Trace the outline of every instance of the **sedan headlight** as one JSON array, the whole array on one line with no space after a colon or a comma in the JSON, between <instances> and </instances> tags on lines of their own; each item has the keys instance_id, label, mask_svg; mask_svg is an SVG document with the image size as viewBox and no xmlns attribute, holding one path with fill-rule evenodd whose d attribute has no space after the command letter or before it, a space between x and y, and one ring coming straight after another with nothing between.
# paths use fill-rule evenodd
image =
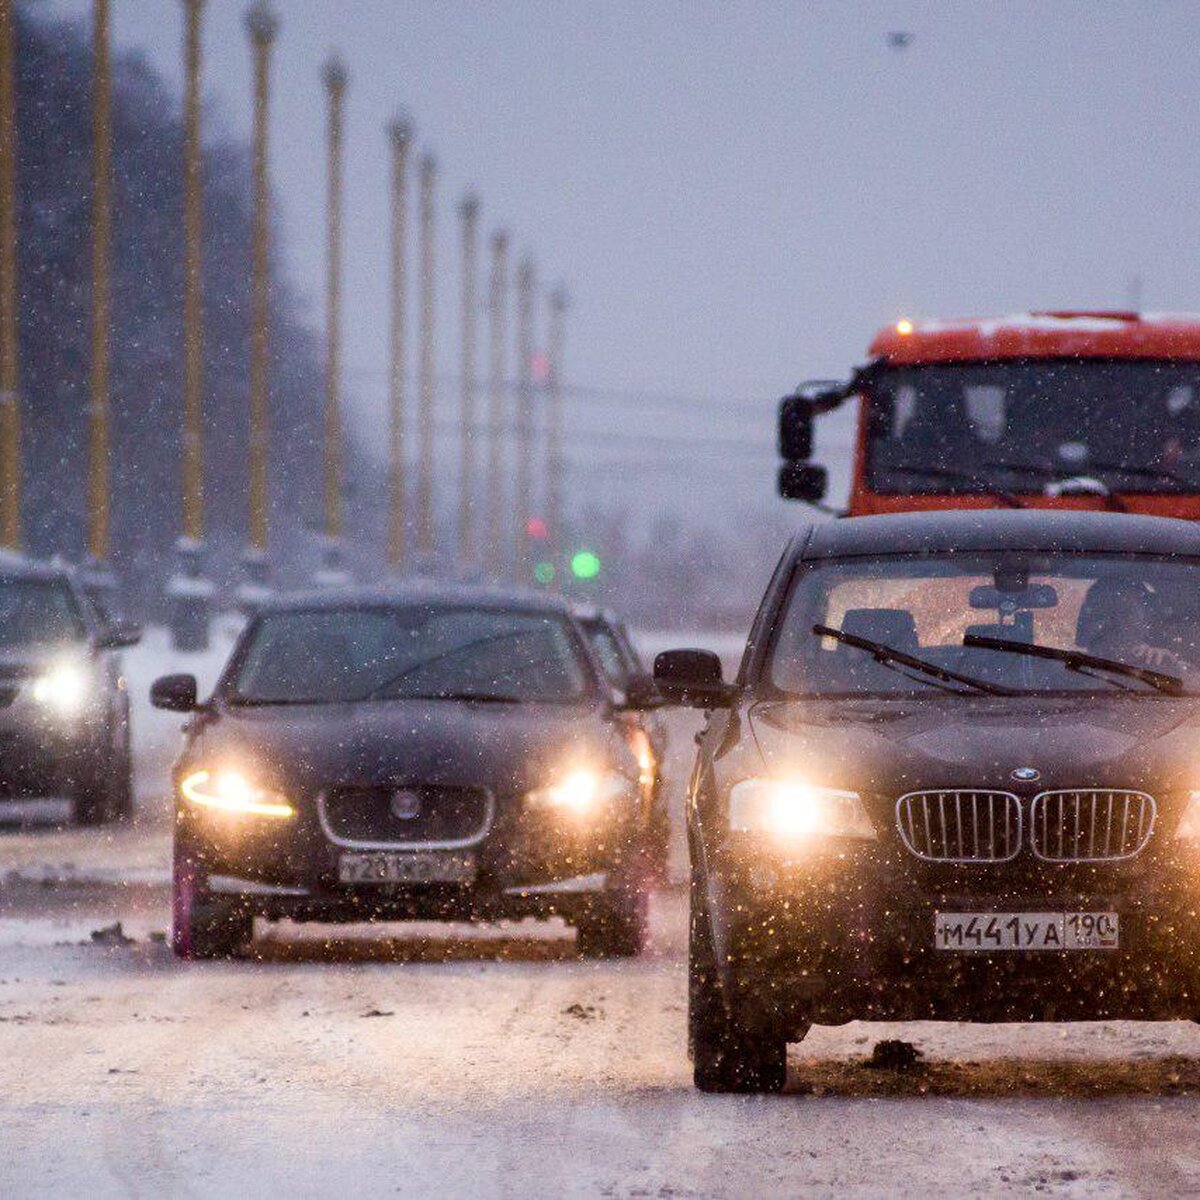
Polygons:
<instances>
[{"instance_id":1,"label":"sedan headlight","mask_svg":"<svg viewBox=\"0 0 1200 1200\"><path fill-rule=\"evenodd\" d=\"M634 791L634 782L615 771L599 771L587 768L577 768L566 773L549 785L529 792L525 798L530 808L560 812L578 817L589 817L601 813L611 804L631 797Z\"/></svg>"},{"instance_id":2,"label":"sedan headlight","mask_svg":"<svg viewBox=\"0 0 1200 1200\"><path fill-rule=\"evenodd\" d=\"M73 662L62 662L54 665L33 679L31 686L31 694L35 702L60 716L69 717L78 714L88 701L91 691L89 675L81 665Z\"/></svg>"},{"instance_id":3,"label":"sedan headlight","mask_svg":"<svg viewBox=\"0 0 1200 1200\"><path fill-rule=\"evenodd\" d=\"M180 782L180 790L187 801L200 806L232 813L286 818L293 815L294 810L283 795L260 787L239 771L229 769L211 770L204 769L191 772Z\"/></svg>"},{"instance_id":4,"label":"sedan headlight","mask_svg":"<svg viewBox=\"0 0 1200 1200\"><path fill-rule=\"evenodd\" d=\"M732 831L765 834L789 840L820 836L874 839L877 835L857 793L815 786L798 780L758 778L750 778L735 784L729 793L729 824Z\"/></svg>"},{"instance_id":5,"label":"sedan headlight","mask_svg":"<svg viewBox=\"0 0 1200 1200\"><path fill-rule=\"evenodd\" d=\"M1190 791L1188 795L1188 801L1175 833L1177 839L1196 841L1200 841L1200 791Z\"/></svg>"}]
</instances>

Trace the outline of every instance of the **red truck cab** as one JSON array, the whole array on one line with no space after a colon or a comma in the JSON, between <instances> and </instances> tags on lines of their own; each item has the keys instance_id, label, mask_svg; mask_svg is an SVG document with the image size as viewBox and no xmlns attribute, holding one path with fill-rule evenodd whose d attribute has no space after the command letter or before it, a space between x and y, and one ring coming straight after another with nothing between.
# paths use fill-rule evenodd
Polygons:
<instances>
[{"instance_id":1,"label":"red truck cab","mask_svg":"<svg viewBox=\"0 0 1200 1200\"><path fill-rule=\"evenodd\" d=\"M825 469L811 462L814 418L847 403L857 403L857 425L848 512L853 515L954 507L1098 508L1200 519L1200 315L1057 311L998 318L896 323L881 330L871 344L869 361L847 383L803 385L780 403L780 492L784 497L820 503L825 491Z\"/></svg>"}]
</instances>

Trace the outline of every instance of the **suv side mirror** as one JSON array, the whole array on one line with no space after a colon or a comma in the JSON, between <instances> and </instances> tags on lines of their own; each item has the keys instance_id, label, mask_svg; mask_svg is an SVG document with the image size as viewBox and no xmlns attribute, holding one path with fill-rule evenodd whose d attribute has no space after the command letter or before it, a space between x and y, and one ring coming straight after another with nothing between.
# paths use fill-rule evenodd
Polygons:
<instances>
[{"instance_id":1,"label":"suv side mirror","mask_svg":"<svg viewBox=\"0 0 1200 1200\"><path fill-rule=\"evenodd\" d=\"M733 687L723 681L721 661L715 653L700 649L679 649L660 652L654 661L654 680L659 694L666 704L688 707L711 708L728 706L733 694Z\"/></svg>"},{"instance_id":2,"label":"suv side mirror","mask_svg":"<svg viewBox=\"0 0 1200 1200\"><path fill-rule=\"evenodd\" d=\"M101 649L116 649L128 647L138 644L142 640L143 632L141 625L133 622L120 621L110 623L98 637L96 641L97 647Z\"/></svg>"},{"instance_id":3,"label":"suv side mirror","mask_svg":"<svg viewBox=\"0 0 1200 1200\"><path fill-rule=\"evenodd\" d=\"M814 504L824 499L827 488L827 472L824 466L805 462L787 461L780 468L778 478L778 490L781 497L790 500L796 500Z\"/></svg>"},{"instance_id":4,"label":"suv side mirror","mask_svg":"<svg viewBox=\"0 0 1200 1200\"><path fill-rule=\"evenodd\" d=\"M637 672L629 675L624 688L624 703L618 707L633 711L645 710L655 707L661 702L659 692L653 677L647 673Z\"/></svg>"},{"instance_id":5,"label":"suv side mirror","mask_svg":"<svg viewBox=\"0 0 1200 1200\"><path fill-rule=\"evenodd\" d=\"M198 687L196 677L191 674L173 674L160 677L153 682L150 693L151 704L156 708L176 712L194 712L198 705Z\"/></svg>"}]
</instances>

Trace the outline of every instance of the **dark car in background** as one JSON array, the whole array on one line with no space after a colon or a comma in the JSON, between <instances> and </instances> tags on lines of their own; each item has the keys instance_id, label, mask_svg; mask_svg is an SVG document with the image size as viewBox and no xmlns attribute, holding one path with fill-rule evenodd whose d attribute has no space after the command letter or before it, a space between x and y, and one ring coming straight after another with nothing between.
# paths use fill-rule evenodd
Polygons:
<instances>
[{"instance_id":1,"label":"dark car in background","mask_svg":"<svg viewBox=\"0 0 1200 1200\"><path fill-rule=\"evenodd\" d=\"M102 618L70 568L6 553L0 557L0 815L16 801L53 799L70 801L74 819L82 825L129 817L133 807L129 698L118 651L140 640L138 627Z\"/></svg>"},{"instance_id":2,"label":"dark car in background","mask_svg":"<svg viewBox=\"0 0 1200 1200\"><path fill-rule=\"evenodd\" d=\"M632 749L639 762L640 776L651 810L651 860L655 881L667 882L670 824L663 770L667 746L667 729L653 702L656 698L652 677L644 664L626 625L614 611L590 605L575 605L573 611L610 685L625 699L635 701L634 706L623 712L623 723Z\"/></svg>"},{"instance_id":3,"label":"dark car in background","mask_svg":"<svg viewBox=\"0 0 1200 1200\"><path fill-rule=\"evenodd\" d=\"M227 957L251 939L255 916L330 922L410 918L460 920L560 916L575 925L582 954L635 955L645 937L650 815L619 707L567 604L547 597L487 590L416 588L392 591L354 589L278 599L265 605L246 626L210 699L201 704L191 675L157 680L151 695L156 706L192 713L183 754L175 768L174 949L183 957Z\"/></svg>"},{"instance_id":4,"label":"dark car in background","mask_svg":"<svg viewBox=\"0 0 1200 1200\"><path fill-rule=\"evenodd\" d=\"M811 1024L867 1019L998 1021L1200 1018L1200 962L1196 932L1200 882L1200 529L1190 522L1115 514L992 511L859 518L819 525L787 550L757 615L736 683L723 683L718 661L701 651L668 651L655 662L659 688L667 700L711 709L688 799L687 825L692 862L689 1021L696 1084L707 1091L771 1091L784 1086L787 1042L802 1039Z\"/></svg>"}]
</instances>

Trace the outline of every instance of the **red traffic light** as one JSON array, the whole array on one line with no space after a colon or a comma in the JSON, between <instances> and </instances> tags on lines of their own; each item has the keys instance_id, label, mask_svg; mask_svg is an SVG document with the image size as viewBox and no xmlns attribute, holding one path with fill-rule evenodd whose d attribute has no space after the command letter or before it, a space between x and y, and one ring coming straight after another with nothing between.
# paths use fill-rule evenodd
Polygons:
<instances>
[{"instance_id":1,"label":"red traffic light","mask_svg":"<svg viewBox=\"0 0 1200 1200\"><path fill-rule=\"evenodd\" d=\"M528 537L536 539L545 539L548 535L548 528L546 522L541 518L535 517L529 519L526 524L526 533Z\"/></svg>"}]
</instances>

